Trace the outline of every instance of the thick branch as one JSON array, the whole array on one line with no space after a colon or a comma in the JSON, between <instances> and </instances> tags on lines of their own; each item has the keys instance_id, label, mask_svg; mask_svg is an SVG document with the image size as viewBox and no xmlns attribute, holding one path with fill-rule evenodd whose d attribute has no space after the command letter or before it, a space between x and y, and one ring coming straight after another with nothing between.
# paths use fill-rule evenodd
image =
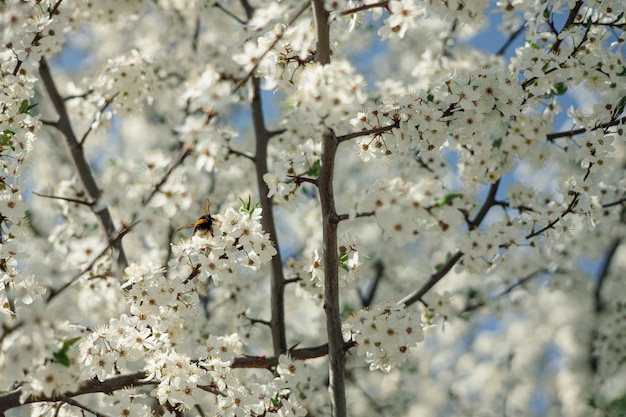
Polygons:
<instances>
[{"instance_id":1,"label":"thick branch","mask_svg":"<svg viewBox=\"0 0 626 417\"><path fill-rule=\"evenodd\" d=\"M146 381L147 374L141 371L131 374L117 376L101 381L94 379L84 381L76 392L70 393L64 393L62 397L71 398L85 394L98 393L111 393L132 386L136 387L140 386L155 385L159 382L155 380ZM28 396L23 402L20 403L21 387L6 393L0 394L0 415L8 410L22 405L40 402L58 401L60 397L55 394L54 398ZM236 358L231 366L233 368L247 368L270 369L278 365L279 355L270 357L260 356L247 356ZM288 352L293 359L302 360L317 358L328 354L328 344L306 348L294 349ZM356 345L352 342L347 342L343 344L343 350L346 351Z\"/></svg>"},{"instance_id":2,"label":"thick branch","mask_svg":"<svg viewBox=\"0 0 626 417\"><path fill-rule=\"evenodd\" d=\"M345 386L345 359L343 349L343 338L341 330L341 314L339 296L339 278L338 271L339 265L337 239L338 218L334 201L333 180L334 162L338 144L336 136L330 128L326 128L323 135L319 188L323 225L323 239L324 253L323 257L324 271L324 310L326 314L326 320L329 348L329 390L331 405L331 416L336 417L346 416Z\"/></svg>"},{"instance_id":3,"label":"thick branch","mask_svg":"<svg viewBox=\"0 0 626 417\"><path fill-rule=\"evenodd\" d=\"M254 157L256 176L259 193L260 204L263 213L262 222L264 231L268 233L278 249L278 242L272 207L272 200L268 197L269 189L262 177L268 172L267 161L267 151L269 140L271 136L264 123L263 109L260 91L260 82L259 78L252 78L250 92L251 108L256 140L256 153ZM271 325L274 354L277 355L286 352L287 348L285 330L284 307L284 294L285 282L280 251L277 249L277 254L272 258L271 263L272 272L271 277Z\"/></svg>"},{"instance_id":4,"label":"thick branch","mask_svg":"<svg viewBox=\"0 0 626 417\"><path fill-rule=\"evenodd\" d=\"M67 149L74 163L78 175L90 199L96 203L92 206L92 210L97 217L108 238L111 239L115 232L115 227L108 207L101 203L101 193L96 183L91 170L85 158L83 150L74 132L65 106L65 102L61 96L55 84L46 61L43 57L40 63L39 72L45 88L56 111L59 117L56 127L64 136ZM115 248L118 252L118 265L123 268L127 266L127 259L120 240L116 240L115 244Z\"/></svg>"},{"instance_id":5,"label":"thick branch","mask_svg":"<svg viewBox=\"0 0 626 417\"><path fill-rule=\"evenodd\" d=\"M313 12L316 31L316 38L317 48L315 56L315 61L322 65L330 64L330 47L329 26L328 21L329 15L328 11L324 8L324 4L323 0L312 0Z\"/></svg>"},{"instance_id":6,"label":"thick branch","mask_svg":"<svg viewBox=\"0 0 626 417\"><path fill-rule=\"evenodd\" d=\"M570 11L561 32L562 33L568 29L574 22L583 4L583 1L578 0ZM559 54L560 46L563 40L563 37L558 36L552 47L552 51Z\"/></svg>"}]
</instances>

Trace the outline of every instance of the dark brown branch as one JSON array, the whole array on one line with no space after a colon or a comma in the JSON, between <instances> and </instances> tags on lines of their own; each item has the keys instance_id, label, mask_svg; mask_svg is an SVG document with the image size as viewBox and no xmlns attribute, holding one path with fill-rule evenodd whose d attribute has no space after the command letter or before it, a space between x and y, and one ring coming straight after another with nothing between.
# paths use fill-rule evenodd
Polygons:
<instances>
[{"instance_id":1,"label":"dark brown branch","mask_svg":"<svg viewBox=\"0 0 626 417\"><path fill-rule=\"evenodd\" d=\"M69 281L56 290L51 290L47 300L49 302L56 297L61 293L72 285L82 276L86 273L90 271L99 259L103 256L112 248L116 247L123 237L132 230L132 228L139 222L136 222L130 225L124 227L116 234L110 238L108 245L89 263L89 265L76 275Z\"/></svg>"},{"instance_id":2,"label":"dark brown branch","mask_svg":"<svg viewBox=\"0 0 626 417\"><path fill-rule=\"evenodd\" d=\"M182 164L187 157L191 155L193 149L193 145L189 142L182 150L178 156L170 165L167 170L159 181L155 185L152 190L151 193L142 200L142 204L143 206L147 205L160 189L167 181L170 176L174 170Z\"/></svg>"},{"instance_id":3,"label":"dark brown branch","mask_svg":"<svg viewBox=\"0 0 626 417\"><path fill-rule=\"evenodd\" d=\"M339 294L339 265L337 241L337 233L338 219L334 200L333 179L335 158L338 145L337 139L333 131L329 128L325 128L322 139L322 147L321 164L319 180L319 191L323 225L324 302L329 348L329 390L331 405L331 416L336 417L346 416L345 384L345 359L343 349L343 338L341 328L341 314Z\"/></svg>"},{"instance_id":4,"label":"dark brown branch","mask_svg":"<svg viewBox=\"0 0 626 417\"><path fill-rule=\"evenodd\" d=\"M83 200L76 199L68 197L59 196L42 194L37 192L32 191L34 192L32 193L38 196L45 198L56 199L73 203L81 205L85 205L89 207L93 206L95 202L91 202Z\"/></svg>"},{"instance_id":5,"label":"dark brown branch","mask_svg":"<svg viewBox=\"0 0 626 417\"><path fill-rule=\"evenodd\" d=\"M570 11L567 18L565 23L561 30L561 33L566 30L573 24L575 19L579 12L584 2L579 0ZM556 33L556 39L552 47L552 51L558 54L559 53L560 45L563 41L563 37L558 36L558 33Z\"/></svg>"},{"instance_id":6,"label":"dark brown branch","mask_svg":"<svg viewBox=\"0 0 626 417\"><path fill-rule=\"evenodd\" d=\"M94 122L95 122L96 117L98 114L102 114L105 110L113 101L117 95L119 93L115 93L111 98L105 100L105 102L100 109L96 113L93 118ZM91 132L92 130L93 122L92 122L79 141L79 143L81 147L85 145L84 144L88 136Z\"/></svg>"},{"instance_id":7,"label":"dark brown branch","mask_svg":"<svg viewBox=\"0 0 626 417\"><path fill-rule=\"evenodd\" d=\"M481 208L479 212L471 222L470 222L469 226L470 230L476 229L484 219L488 212L493 206L498 204L496 200L496 196L500 183L500 178L495 183L491 184L487 197Z\"/></svg>"},{"instance_id":8,"label":"dark brown branch","mask_svg":"<svg viewBox=\"0 0 626 417\"><path fill-rule=\"evenodd\" d=\"M525 236L525 239L529 239L539 235L548 230L552 228L563 218L569 213L573 213L573 209L577 203L581 193L575 193L574 196L568 206L557 218L550 222L545 226L538 230L533 231Z\"/></svg>"},{"instance_id":9,"label":"dark brown branch","mask_svg":"<svg viewBox=\"0 0 626 417\"><path fill-rule=\"evenodd\" d=\"M622 242L622 238L618 238L613 241L604 259L594 286L594 312L598 314L604 311L604 304L601 292L607 277L608 277L609 270L618 248Z\"/></svg>"},{"instance_id":10,"label":"dark brown branch","mask_svg":"<svg viewBox=\"0 0 626 417\"><path fill-rule=\"evenodd\" d=\"M613 241L602 263L602 265L597 278L595 281L593 295L593 309L597 319L599 319L600 314L606 309L605 304L602 298L602 290L609 274L610 267L617 252L617 250L621 244L622 240L620 237L613 240ZM589 351L589 365L593 374L597 373L598 367L598 360L594 350L594 343L598 337L599 333L597 329L594 328L591 333Z\"/></svg>"},{"instance_id":11,"label":"dark brown branch","mask_svg":"<svg viewBox=\"0 0 626 417\"><path fill-rule=\"evenodd\" d=\"M589 130L586 128L580 128L567 131L551 133L546 135L547 141L553 141L560 138L567 137L572 137L578 135L583 134ZM610 127L616 126L622 124L626 124L626 115L624 117L602 124L590 130L604 129Z\"/></svg>"},{"instance_id":12,"label":"dark brown branch","mask_svg":"<svg viewBox=\"0 0 626 417\"><path fill-rule=\"evenodd\" d=\"M408 306L416 302L421 300L422 297L444 277L463 256L463 252L459 251L447 260L447 261L442 267L433 274L431 276L428 281L419 288L398 301L398 304L404 304ZM468 224L470 230L477 228L483 221L491 207L497 205L496 196L500 183L500 178L496 182L491 185L487 197L480 210L473 220L469 221Z\"/></svg>"},{"instance_id":13,"label":"dark brown branch","mask_svg":"<svg viewBox=\"0 0 626 417\"><path fill-rule=\"evenodd\" d=\"M373 265L375 271L375 275L373 283L370 286L366 294L364 294L361 290L357 288L357 291L362 307L367 307L371 305L377 290L380 282L384 275L384 265L381 260L376 260Z\"/></svg>"},{"instance_id":14,"label":"dark brown branch","mask_svg":"<svg viewBox=\"0 0 626 417\"><path fill-rule=\"evenodd\" d=\"M372 212L368 212L356 213L354 217L356 218L365 217L370 217L375 215L375 211L370 211ZM350 215L348 214L341 214L337 216L337 220L338 222L350 219Z\"/></svg>"},{"instance_id":15,"label":"dark brown branch","mask_svg":"<svg viewBox=\"0 0 626 417\"><path fill-rule=\"evenodd\" d=\"M85 405L84 405L77 401L69 397L65 396L61 396L58 400L67 404L85 411L96 416L97 417L108 417L108 415L106 414L101 413L94 409Z\"/></svg>"},{"instance_id":16,"label":"dark brown branch","mask_svg":"<svg viewBox=\"0 0 626 417\"><path fill-rule=\"evenodd\" d=\"M258 57L256 62L253 66L248 72L235 86L232 91L233 93L237 91L252 77L258 66L266 55L269 53L283 36L284 31L279 33L277 35L276 33L274 41L270 44L268 48L264 50L262 54ZM309 6L309 2L305 1L300 9L287 21L286 26L292 25L299 17Z\"/></svg>"},{"instance_id":17,"label":"dark brown branch","mask_svg":"<svg viewBox=\"0 0 626 417\"><path fill-rule=\"evenodd\" d=\"M55 4L49 11L48 16L51 17L55 15L57 13L58 9L63 1L64 0L60 0L55 3ZM34 45L38 43L41 38L42 37L41 32L37 32L34 36L32 41L31 41L30 45ZM16 66L13 70L13 74L15 77L18 73L24 61L20 60L18 60ZM4 109L4 102L3 104L3 111ZM28 55L30 55L30 52L28 52Z\"/></svg>"},{"instance_id":18,"label":"dark brown branch","mask_svg":"<svg viewBox=\"0 0 626 417\"><path fill-rule=\"evenodd\" d=\"M103 393L108 394L132 386L137 387L142 386L157 385L159 381L152 380L146 381L147 374L141 371L136 373L112 377L101 382L95 378L81 383L78 391L62 394L66 399L93 393ZM0 395L0 415L10 409L32 403L58 401L60 397L56 395L50 398L42 396L28 396L24 401L20 401L21 387ZM236 358L230 368L247 368L270 369L278 365L280 355L270 357L262 356L244 356ZM299 360L304 360L322 357L328 354L328 343L317 346L290 350L289 354L292 359ZM343 347L344 352L355 346L355 342L344 342ZM218 390L206 390L217 395L222 395ZM199 387L205 390L206 387Z\"/></svg>"},{"instance_id":19,"label":"dark brown branch","mask_svg":"<svg viewBox=\"0 0 626 417\"><path fill-rule=\"evenodd\" d=\"M245 158L253 162L255 161L255 160L254 156L249 155L243 152L233 149L229 147L228 150L228 154L230 155L234 155Z\"/></svg>"},{"instance_id":20,"label":"dark brown branch","mask_svg":"<svg viewBox=\"0 0 626 417\"><path fill-rule=\"evenodd\" d=\"M96 183L91 170L86 160L82 147L74 133L64 100L59 93L51 74L46 60L43 57L40 62L39 72L43 83L54 108L58 114L59 118L56 126L63 135L67 149L74 163L78 175L87 193L91 200L97 202L92 206L92 210L97 217L109 241L115 232L115 228L111 214L108 207L99 208L102 195L99 188ZM115 248L118 252L118 263L120 267L125 268L128 264L122 244L121 239L115 239Z\"/></svg>"},{"instance_id":21,"label":"dark brown branch","mask_svg":"<svg viewBox=\"0 0 626 417\"><path fill-rule=\"evenodd\" d=\"M260 89L260 80L253 77L250 84L250 104L256 141L256 152L254 156L255 168L260 204L263 215L261 220L264 231L269 234L277 249L277 253L271 260L271 297L270 301L271 307L271 325L274 354L279 355L287 350L284 310L284 296L285 280L275 223L273 213L273 201L268 197L269 189L263 178L268 171L267 160L267 154L270 135L265 125L263 114L263 106Z\"/></svg>"},{"instance_id":22,"label":"dark brown branch","mask_svg":"<svg viewBox=\"0 0 626 417\"><path fill-rule=\"evenodd\" d=\"M311 0L314 18L314 24L316 31L316 48L315 61L321 65L325 65L330 63L331 50L330 46L329 27L329 12L325 9L323 0Z\"/></svg>"},{"instance_id":23,"label":"dark brown branch","mask_svg":"<svg viewBox=\"0 0 626 417\"><path fill-rule=\"evenodd\" d=\"M295 182L297 186L299 186L303 183L309 183L315 186L318 186L318 179L306 177L295 175L288 175L289 178L293 180L293 182Z\"/></svg>"},{"instance_id":24,"label":"dark brown branch","mask_svg":"<svg viewBox=\"0 0 626 417\"><path fill-rule=\"evenodd\" d=\"M389 1L387 0L383 0L385 1L380 1L376 3L369 4L365 4L360 6L349 9L347 9L339 13L340 16L346 16L374 8L383 7L387 8Z\"/></svg>"},{"instance_id":25,"label":"dark brown branch","mask_svg":"<svg viewBox=\"0 0 626 417\"><path fill-rule=\"evenodd\" d=\"M65 393L64 397L71 398L81 395L93 393L109 393L131 386L137 386L154 385L158 383L154 381L147 381L143 380L148 376L143 372L139 372L133 374L114 377L101 382L94 378L94 379L83 382L78 390L73 393ZM59 401L59 397L54 395L51 399L43 396L28 396L23 401L19 401L22 391L21 387L12 391L0 395L0 415L8 410L22 405L45 401L46 402L55 401Z\"/></svg>"},{"instance_id":26,"label":"dark brown branch","mask_svg":"<svg viewBox=\"0 0 626 417\"><path fill-rule=\"evenodd\" d=\"M522 24L515 32L511 34L505 43L500 47L496 53L497 56L502 56L518 36L523 32L526 24Z\"/></svg>"},{"instance_id":27,"label":"dark brown branch","mask_svg":"<svg viewBox=\"0 0 626 417\"><path fill-rule=\"evenodd\" d=\"M345 141L364 136L372 135L376 135L391 131L392 130L399 127L399 123L397 120L394 124L361 131L348 134L337 137L338 142L341 143Z\"/></svg>"},{"instance_id":28,"label":"dark brown branch","mask_svg":"<svg viewBox=\"0 0 626 417\"><path fill-rule=\"evenodd\" d=\"M604 204L602 206L603 208L607 208L612 207L618 205L624 205L622 204L626 203L626 197L613 202Z\"/></svg>"},{"instance_id":29,"label":"dark brown branch","mask_svg":"<svg viewBox=\"0 0 626 417\"><path fill-rule=\"evenodd\" d=\"M431 276L428 281L419 288L398 301L398 304L404 304L409 306L420 300L424 295L448 273L461 258L463 256L462 252L458 251L438 270L433 274Z\"/></svg>"},{"instance_id":30,"label":"dark brown branch","mask_svg":"<svg viewBox=\"0 0 626 417\"><path fill-rule=\"evenodd\" d=\"M501 298L510 293L515 289L523 285L527 282L536 277L542 272L546 272L543 270L539 270L541 271L536 271L522 278L518 279L505 288L500 292L494 296L490 297L490 300ZM488 301L487 300L483 300L466 306L459 314L460 315L473 311L487 305Z\"/></svg>"}]
</instances>

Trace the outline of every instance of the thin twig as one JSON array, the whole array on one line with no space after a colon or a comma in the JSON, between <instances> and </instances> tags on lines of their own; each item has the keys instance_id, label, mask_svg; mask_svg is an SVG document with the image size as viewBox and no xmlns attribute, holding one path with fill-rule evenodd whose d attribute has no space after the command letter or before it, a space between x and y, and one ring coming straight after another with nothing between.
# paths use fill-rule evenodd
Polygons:
<instances>
[{"instance_id":1,"label":"thin twig","mask_svg":"<svg viewBox=\"0 0 626 417\"><path fill-rule=\"evenodd\" d=\"M489 298L491 300L497 299L511 293L516 288L520 287L532 279L538 276L541 272L545 272L544 270L540 270L532 273L522 278L516 280L505 288L501 292ZM488 301L487 300L483 300L467 306L458 314L461 315L470 312L487 305Z\"/></svg>"},{"instance_id":2,"label":"thin twig","mask_svg":"<svg viewBox=\"0 0 626 417\"><path fill-rule=\"evenodd\" d=\"M255 157L247 154L241 151L239 151L229 147L228 150L228 154L230 155L234 155L245 158L253 162L255 161Z\"/></svg>"},{"instance_id":3,"label":"thin twig","mask_svg":"<svg viewBox=\"0 0 626 417\"><path fill-rule=\"evenodd\" d=\"M45 198L56 199L73 203L83 205L90 207L94 205L94 202L90 202L88 201L76 199L68 197L59 196L42 194L37 192L33 191L33 194L37 195L37 196Z\"/></svg>"},{"instance_id":4,"label":"thin twig","mask_svg":"<svg viewBox=\"0 0 626 417\"><path fill-rule=\"evenodd\" d=\"M577 191L568 206L557 218L550 222L545 226L538 230L534 230L530 233L525 236L525 239L529 239L539 235L548 230L552 228L563 218L569 213L573 213L573 209L578 202L580 195Z\"/></svg>"},{"instance_id":5,"label":"thin twig","mask_svg":"<svg viewBox=\"0 0 626 417\"><path fill-rule=\"evenodd\" d=\"M379 1L378 3L366 4L360 6L345 10L339 13L340 16L346 16L371 9L380 7L384 7L386 8L388 6L389 0L385 0L383 1Z\"/></svg>"},{"instance_id":6,"label":"thin twig","mask_svg":"<svg viewBox=\"0 0 626 417\"><path fill-rule=\"evenodd\" d=\"M398 301L398 304L404 304L408 306L416 302L421 300L423 296L447 274L462 257L464 253L458 250L454 255L450 257L442 267L432 274L428 281L419 288L404 297ZM474 218L474 219L468 222L468 227L472 230L476 229L483 221L491 207L497 205L496 196L500 183L499 179L491 185L487 196L479 212Z\"/></svg>"},{"instance_id":7,"label":"thin twig","mask_svg":"<svg viewBox=\"0 0 626 417\"><path fill-rule=\"evenodd\" d=\"M553 141L556 139L566 137L570 137L578 135L583 134L589 130L605 129L606 128L622 124L626 124L626 116L603 124L591 129L583 128L575 129L567 131L551 133L546 135L547 141Z\"/></svg>"},{"instance_id":8,"label":"thin twig","mask_svg":"<svg viewBox=\"0 0 626 417\"><path fill-rule=\"evenodd\" d=\"M66 396L60 396L59 400L67 404L78 408L96 416L97 417L110 417L106 414L100 413L100 412L77 401L73 399Z\"/></svg>"},{"instance_id":9,"label":"thin twig","mask_svg":"<svg viewBox=\"0 0 626 417\"><path fill-rule=\"evenodd\" d=\"M191 155L193 149L193 145L189 142L181 151L177 157L170 165L167 170L163 175L161 179L156 183L151 192L151 193L142 200L142 204L143 206L147 205L160 189L167 181L174 170L181 165L188 156Z\"/></svg>"},{"instance_id":10,"label":"thin twig","mask_svg":"<svg viewBox=\"0 0 626 417\"><path fill-rule=\"evenodd\" d=\"M214 2L213 7L220 9L223 12L228 16L232 18L240 24L244 26L247 22L243 19L236 15L234 13L227 9L223 6L222 6L218 1ZM242 4L244 3L243 1Z\"/></svg>"},{"instance_id":11,"label":"thin twig","mask_svg":"<svg viewBox=\"0 0 626 417\"><path fill-rule=\"evenodd\" d=\"M232 91L234 93L237 91L252 77L258 66L266 55L269 53L283 36L285 32L281 32L276 34L274 40L263 52L257 59L255 64L253 66L248 72L235 86ZM310 2L305 1L299 10L287 21L286 26L292 25L299 17L309 6Z\"/></svg>"},{"instance_id":12,"label":"thin twig","mask_svg":"<svg viewBox=\"0 0 626 417\"><path fill-rule=\"evenodd\" d=\"M525 24L522 24L515 32L511 34L505 43L500 47L496 53L497 56L502 56L518 36L523 32L525 28Z\"/></svg>"},{"instance_id":13,"label":"thin twig","mask_svg":"<svg viewBox=\"0 0 626 417\"><path fill-rule=\"evenodd\" d=\"M130 225L123 227L117 234L110 238L108 245L90 262L88 266L59 288L51 291L47 299L48 304L50 302L60 294L75 283L81 277L86 273L91 270L98 260L108 252L111 248L116 247L119 242L126 234L132 230L132 228L139 222L135 222Z\"/></svg>"},{"instance_id":14,"label":"thin twig","mask_svg":"<svg viewBox=\"0 0 626 417\"><path fill-rule=\"evenodd\" d=\"M352 216L355 218L368 217L375 216L375 211L370 211L372 212L363 212L357 213ZM347 220L351 218L349 214L339 214L337 217L338 222Z\"/></svg>"},{"instance_id":15,"label":"thin twig","mask_svg":"<svg viewBox=\"0 0 626 417\"><path fill-rule=\"evenodd\" d=\"M375 270L375 275L373 283L370 286L366 294L365 294L357 287L357 291L362 307L367 307L371 305L379 285L384 275L385 268L383 262L379 259L374 262L373 266Z\"/></svg>"},{"instance_id":16,"label":"thin twig","mask_svg":"<svg viewBox=\"0 0 626 417\"><path fill-rule=\"evenodd\" d=\"M364 136L372 135L376 135L391 131L392 130L399 127L399 121L396 121L394 124L361 131L348 134L337 137L338 142L341 143L345 141Z\"/></svg>"},{"instance_id":17,"label":"thin twig","mask_svg":"<svg viewBox=\"0 0 626 417\"><path fill-rule=\"evenodd\" d=\"M93 128L93 125L96 119L97 115L101 115L105 110L111 104L115 98L119 93L115 93L111 98L105 100L105 102L94 116L93 121L88 128L79 141L80 145L83 147L88 136L91 132Z\"/></svg>"}]
</instances>

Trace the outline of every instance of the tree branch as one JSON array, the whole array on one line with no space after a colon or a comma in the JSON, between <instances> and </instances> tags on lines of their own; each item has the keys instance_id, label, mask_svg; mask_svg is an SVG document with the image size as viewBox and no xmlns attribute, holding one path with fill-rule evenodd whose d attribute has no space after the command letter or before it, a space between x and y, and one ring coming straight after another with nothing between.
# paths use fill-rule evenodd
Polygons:
<instances>
[{"instance_id":1,"label":"tree branch","mask_svg":"<svg viewBox=\"0 0 626 417\"><path fill-rule=\"evenodd\" d=\"M132 386L136 387L159 384L154 380L146 380L148 375L142 371L131 374L117 376L101 381L94 378L83 382L77 391L61 395L68 398L94 393L103 393L108 394ZM6 393L0 394L0 416L7 410L23 405L39 402L58 401L60 397L56 394L50 398L42 396L30 396L20 403L21 387L20 387ZM270 369L278 365L280 355L270 356L244 356L236 358L230 368L245 368ZM317 346L290 350L289 354L293 360L304 360L322 357L328 354L328 343ZM345 342L342 347L344 352L355 346L355 342ZM217 391L213 394L220 395Z\"/></svg>"},{"instance_id":2,"label":"tree branch","mask_svg":"<svg viewBox=\"0 0 626 417\"><path fill-rule=\"evenodd\" d=\"M329 390L331 405L331 416L336 417L346 416L345 384L345 359L343 349L343 338L341 330L341 315L339 295L339 279L338 270L339 266L337 238L338 217L336 211L334 199L333 180L334 162L338 144L336 136L330 128L326 128L323 134L321 162L319 181L319 189L323 226L323 234L324 292L324 309L326 316L326 323L329 347Z\"/></svg>"},{"instance_id":3,"label":"tree branch","mask_svg":"<svg viewBox=\"0 0 626 417\"><path fill-rule=\"evenodd\" d=\"M65 106L65 102L59 93L51 74L46 60L43 57L40 62L39 71L44 86L48 94L54 108L58 114L59 118L56 126L62 133L64 137L67 150L73 160L78 176L91 200L95 202L91 209L97 217L108 239L111 239L115 232L115 227L108 207L100 204L102 196L93 176L92 172L85 158L83 150L74 132ZM115 248L118 252L118 264L121 268L125 268L128 264L122 244L121 239L115 239Z\"/></svg>"},{"instance_id":4,"label":"tree branch","mask_svg":"<svg viewBox=\"0 0 626 417\"><path fill-rule=\"evenodd\" d=\"M329 13L324 7L324 0L312 0L313 13L314 17L314 23L316 31L316 48L315 61L322 65L330 64L330 59L331 51L330 47L329 26L328 17L329 19Z\"/></svg>"},{"instance_id":5,"label":"tree branch","mask_svg":"<svg viewBox=\"0 0 626 417\"><path fill-rule=\"evenodd\" d=\"M524 31L525 25L526 24L522 24L515 32L511 34L505 43L500 47L496 53L497 56L502 56L517 37Z\"/></svg>"},{"instance_id":6,"label":"tree branch","mask_svg":"<svg viewBox=\"0 0 626 417\"><path fill-rule=\"evenodd\" d=\"M428 281L419 288L398 301L398 304L404 304L408 306L418 301L448 273L453 267L463 256L463 252L457 251L453 256L449 258L445 264L441 268L431 275ZM471 230L477 228L486 216L490 208L497 204L496 196L500 183L500 178L496 182L491 185L486 199L478 213L473 220L469 221L468 225Z\"/></svg>"},{"instance_id":7,"label":"tree branch","mask_svg":"<svg viewBox=\"0 0 626 417\"><path fill-rule=\"evenodd\" d=\"M90 263L85 269L76 275L69 281L56 290L51 290L47 300L49 302L56 297L61 293L72 285L82 276L90 270L91 270L98 260L108 252L112 247L116 247L117 245L126 234L132 230L132 228L139 222L136 222L130 225L124 227L114 236L111 237L108 244Z\"/></svg>"},{"instance_id":8,"label":"tree branch","mask_svg":"<svg viewBox=\"0 0 626 417\"><path fill-rule=\"evenodd\" d=\"M181 165L188 156L191 155L193 149L193 145L189 142L183 149L175 160L171 163L169 167L160 180L156 183L151 192L151 193L142 200L142 204L143 206L147 205L157 192L159 192L161 187L165 184L172 173L177 167Z\"/></svg>"},{"instance_id":9,"label":"tree branch","mask_svg":"<svg viewBox=\"0 0 626 417\"><path fill-rule=\"evenodd\" d=\"M233 93L237 91L252 77L258 66L266 55L269 53L283 36L283 31L274 36L276 36L274 40L262 54L258 58L256 62L253 66L248 72L235 86L232 91ZM296 14L289 19L285 25L288 26L292 25L297 19L309 6L309 2L305 1L301 7L296 13ZM252 17L250 15L248 18Z\"/></svg>"},{"instance_id":10,"label":"tree branch","mask_svg":"<svg viewBox=\"0 0 626 417\"><path fill-rule=\"evenodd\" d=\"M33 194L40 197L54 199L70 202L75 204L84 205L90 207L92 207L94 203L88 201L76 199L68 197L59 196L42 194L37 192L33 191Z\"/></svg>"},{"instance_id":11,"label":"tree branch","mask_svg":"<svg viewBox=\"0 0 626 417\"><path fill-rule=\"evenodd\" d=\"M360 6L349 9L347 9L339 13L340 16L346 16L363 11L365 11L374 8L383 7L387 7L389 2L388 0L383 0L385 1L380 1L376 3L369 4L365 4Z\"/></svg>"},{"instance_id":12,"label":"tree branch","mask_svg":"<svg viewBox=\"0 0 626 417\"><path fill-rule=\"evenodd\" d=\"M263 108L260 90L260 82L259 78L252 78L250 86L250 103L256 140L256 152L253 158L255 165L256 176L260 202L263 214L262 219L263 230L269 234L277 249L277 254L271 259L271 267L272 271L271 278L271 324L274 353L276 355L286 352L287 348L284 312L284 296L285 280L275 224L273 213L273 201L268 197L269 189L263 178L268 171L267 162L267 153L270 135L265 125L263 114Z\"/></svg>"},{"instance_id":13,"label":"tree branch","mask_svg":"<svg viewBox=\"0 0 626 417\"><path fill-rule=\"evenodd\" d=\"M399 127L399 121L396 121L394 124L361 131L348 134L337 137L338 142L341 143L345 141L364 136L381 134L382 133L388 132L394 129Z\"/></svg>"}]
</instances>

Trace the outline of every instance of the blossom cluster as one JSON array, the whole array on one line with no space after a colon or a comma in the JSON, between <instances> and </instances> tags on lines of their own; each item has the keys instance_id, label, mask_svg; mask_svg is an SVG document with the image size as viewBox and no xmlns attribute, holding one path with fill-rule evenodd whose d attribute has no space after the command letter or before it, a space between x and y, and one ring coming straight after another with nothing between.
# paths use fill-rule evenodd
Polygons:
<instances>
[{"instance_id":1,"label":"blossom cluster","mask_svg":"<svg viewBox=\"0 0 626 417\"><path fill-rule=\"evenodd\" d=\"M211 234L200 236L195 235L190 239L182 241L172 246L172 258L168 264L170 268L178 268L182 265L189 265L192 269L192 275L197 277L201 282L205 282L210 278L216 285L221 281L234 280L246 271L256 271L263 265L270 261L277 252L268 234L263 232L260 221L262 210L258 208L248 211L241 208L238 212L229 207L223 215L215 215L213 222L217 224Z\"/></svg>"},{"instance_id":2,"label":"blossom cluster","mask_svg":"<svg viewBox=\"0 0 626 417\"><path fill-rule=\"evenodd\" d=\"M299 177L305 177L310 178L319 175L321 147L319 143L310 139L293 147L293 149L286 150L280 155L280 159L274 165L272 171L264 174L263 178L269 189L268 194L275 202L293 210L297 207L299 203L306 201L305 196L300 191L300 184Z\"/></svg>"},{"instance_id":3,"label":"blossom cluster","mask_svg":"<svg viewBox=\"0 0 626 417\"><path fill-rule=\"evenodd\" d=\"M410 358L416 345L424 340L422 325L416 315L405 306L392 303L381 303L360 310L346 320L341 328L344 335L344 340L355 342L357 355L365 357L365 361L369 364L371 370L381 370L388 373L393 368L400 366Z\"/></svg>"},{"instance_id":4,"label":"blossom cluster","mask_svg":"<svg viewBox=\"0 0 626 417\"><path fill-rule=\"evenodd\" d=\"M484 11L488 2L484 0L478 1L451 0L439 1L390 0L388 4L389 17L384 21L384 25L378 30L378 34L382 39L395 38L404 38L407 31L416 30L422 22L432 15L451 15L462 23L467 23L472 22L477 26L484 17Z\"/></svg>"}]
</instances>

